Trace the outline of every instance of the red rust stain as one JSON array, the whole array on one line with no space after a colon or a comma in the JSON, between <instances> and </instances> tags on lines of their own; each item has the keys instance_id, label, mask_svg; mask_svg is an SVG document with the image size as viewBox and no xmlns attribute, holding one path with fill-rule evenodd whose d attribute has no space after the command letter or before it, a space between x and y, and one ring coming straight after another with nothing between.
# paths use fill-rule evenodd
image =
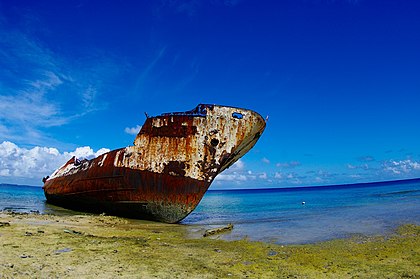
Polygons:
<instances>
[{"instance_id":1,"label":"red rust stain","mask_svg":"<svg viewBox=\"0 0 420 279\"><path fill-rule=\"evenodd\" d=\"M113 163L118 149L107 154L102 167L93 166L84 172L78 172L72 175L51 179L46 182L44 186L47 195L61 194L66 195L78 196L95 201L142 201L146 202L155 201L164 201L168 203L177 203L194 208L199 202L210 184L206 181L202 181L183 176L187 164L183 162L172 161L167 164L165 168L165 173L156 173L145 170L135 170L127 168L120 168L114 167ZM104 155L102 155L95 160L102 160ZM177 173L179 176L174 176L171 172Z\"/></svg>"},{"instance_id":2,"label":"red rust stain","mask_svg":"<svg viewBox=\"0 0 420 279\"><path fill-rule=\"evenodd\" d=\"M175 117L171 116L161 116L153 118L148 118L142 127L140 134L146 134L152 137L186 137L197 134L197 127L192 125L194 119L190 116L179 116ZM160 127L153 126L153 119L160 119L165 124Z\"/></svg>"},{"instance_id":3,"label":"red rust stain","mask_svg":"<svg viewBox=\"0 0 420 279\"><path fill-rule=\"evenodd\" d=\"M234 140L236 147L241 146L240 150L253 142L244 142L246 136L249 132L249 124L245 120L233 119L223 115L212 119L212 127L207 127L208 123L205 117L208 112L215 108L210 105L200 105L190 112L164 114L153 118L147 118L140 132L142 144L146 144L148 148L144 160L151 162L157 157L162 158L171 158L170 161L158 162L159 167L163 167L162 173L149 170L141 170L124 166L126 159L132 155L125 149L114 150L93 160L82 163L83 171L78 171L73 174L46 180L44 187L46 197L61 196L69 197L77 204L78 200L91 204L95 204L117 208L120 202L135 202L167 206L178 206L181 211L189 210L186 214L197 206L216 174L224 167L231 165L237 160L239 149L225 150L220 157L216 157L217 151L229 141ZM209 129L204 142L199 142L194 138L202 124ZM197 179L185 176L192 167L196 168L199 164ZM65 165L74 164L76 158L72 157ZM191 159L192 155L196 155L193 162ZM191 167L191 161L196 165Z\"/></svg>"}]
</instances>

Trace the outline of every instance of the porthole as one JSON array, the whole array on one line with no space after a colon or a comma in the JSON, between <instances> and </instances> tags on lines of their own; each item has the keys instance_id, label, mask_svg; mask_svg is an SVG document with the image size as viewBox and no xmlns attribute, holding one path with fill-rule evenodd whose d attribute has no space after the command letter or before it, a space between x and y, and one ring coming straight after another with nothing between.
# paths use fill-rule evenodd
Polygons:
<instances>
[{"instance_id":1,"label":"porthole","mask_svg":"<svg viewBox=\"0 0 420 279\"><path fill-rule=\"evenodd\" d=\"M211 143L211 145L215 147L219 144L219 140L215 138L213 138L210 143Z\"/></svg>"},{"instance_id":2,"label":"porthole","mask_svg":"<svg viewBox=\"0 0 420 279\"><path fill-rule=\"evenodd\" d=\"M232 112L232 117L238 119L242 119L243 118L243 114L238 112L234 112L233 114Z\"/></svg>"}]
</instances>

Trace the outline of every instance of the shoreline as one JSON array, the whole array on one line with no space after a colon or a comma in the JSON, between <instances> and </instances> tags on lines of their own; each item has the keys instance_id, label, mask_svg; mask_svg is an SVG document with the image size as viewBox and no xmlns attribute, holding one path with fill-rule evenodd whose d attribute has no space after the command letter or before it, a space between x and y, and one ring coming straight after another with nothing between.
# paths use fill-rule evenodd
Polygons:
<instances>
[{"instance_id":1,"label":"shoreline","mask_svg":"<svg viewBox=\"0 0 420 279\"><path fill-rule=\"evenodd\" d=\"M109 278L119 277L130 278L285 278L335 278L370 277L414 278L420 274L420 226L407 224L398 228L393 234L378 236L355 235L349 238L333 240L311 244L293 245L283 245L243 240L226 241L210 238L189 238L187 229L181 226L145 221L140 221L111 216L95 215L75 215L69 216L0 212L0 245L2 253L0 259L0 278L54 277Z\"/></svg>"}]
</instances>

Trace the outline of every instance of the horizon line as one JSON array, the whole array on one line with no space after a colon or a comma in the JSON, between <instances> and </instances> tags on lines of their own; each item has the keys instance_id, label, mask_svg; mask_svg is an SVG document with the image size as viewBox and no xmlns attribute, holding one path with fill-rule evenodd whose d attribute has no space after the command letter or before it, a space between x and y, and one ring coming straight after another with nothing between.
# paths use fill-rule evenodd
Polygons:
<instances>
[{"instance_id":1,"label":"horizon line","mask_svg":"<svg viewBox=\"0 0 420 279\"><path fill-rule=\"evenodd\" d=\"M416 181L420 182L420 178L408 178L410 179L405 179L389 180L383 181L363 182L357 183L335 184L326 185L310 186L297 186L293 187L289 186L283 187L275 187L255 188L251 188L217 189L209 189L206 191L238 191L257 190L261 191L270 190L289 190L316 189L323 188L321 189L334 188L342 188L361 187L365 186L370 185L370 187L383 185L397 183L407 183ZM44 186L32 185L20 184L0 183L0 186L6 185L11 186L17 186L30 187L41 188Z\"/></svg>"},{"instance_id":2,"label":"horizon line","mask_svg":"<svg viewBox=\"0 0 420 279\"><path fill-rule=\"evenodd\" d=\"M283 187L276 187L254 188L246 188L224 189L210 189L207 191L237 191L258 190L264 191L277 190L291 190L316 189L323 188L321 189L334 188L355 188L370 185L369 187L371 187L389 184L398 183L407 183L416 181L420 182L420 178L409 178L407 179L387 180L383 181L363 182L356 183L334 184L325 185L311 186L297 186L293 187L289 186Z\"/></svg>"}]
</instances>

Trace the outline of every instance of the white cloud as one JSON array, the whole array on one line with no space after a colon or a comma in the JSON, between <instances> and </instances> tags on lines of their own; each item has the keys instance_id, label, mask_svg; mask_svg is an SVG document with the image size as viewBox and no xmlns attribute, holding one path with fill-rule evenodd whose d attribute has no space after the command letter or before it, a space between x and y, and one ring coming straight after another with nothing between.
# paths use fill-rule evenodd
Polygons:
<instances>
[{"instance_id":1,"label":"white cloud","mask_svg":"<svg viewBox=\"0 0 420 279\"><path fill-rule=\"evenodd\" d=\"M283 177L282 173L278 172L275 172L274 178L278 179L282 179Z\"/></svg>"},{"instance_id":2,"label":"white cloud","mask_svg":"<svg viewBox=\"0 0 420 279\"><path fill-rule=\"evenodd\" d=\"M278 181L276 182L284 185L289 186L291 185L289 184L294 184L296 185L301 184L304 182L301 180L307 178L305 177L297 175L299 174L293 173L289 173L275 172L274 174L274 178Z\"/></svg>"},{"instance_id":3,"label":"white cloud","mask_svg":"<svg viewBox=\"0 0 420 279\"><path fill-rule=\"evenodd\" d=\"M245 162L244 164L243 160L240 159L236 162L235 162L233 166L232 165L230 169L233 171L242 171L245 167Z\"/></svg>"},{"instance_id":4,"label":"white cloud","mask_svg":"<svg viewBox=\"0 0 420 279\"><path fill-rule=\"evenodd\" d=\"M27 128L31 127L35 128L41 126L48 127L59 126L68 122L68 119L60 116L59 108L54 104L46 102L41 96L37 94L33 95L25 93L15 96L0 96L0 118L6 120L6 123L16 125L19 127L23 127L25 131L30 130Z\"/></svg>"},{"instance_id":5,"label":"white cloud","mask_svg":"<svg viewBox=\"0 0 420 279\"><path fill-rule=\"evenodd\" d=\"M92 85L88 85L88 87L83 91L81 95L82 97L82 101L85 108L89 110L95 110L95 101L97 93L97 89Z\"/></svg>"},{"instance_id":6,"label":"white cloud","mask_svg":"<svg viewBox=\"0 0 420 279\"><path fill-rule=\"evenodd\" d=\"M287 177L289 179L294 179L294 174L291 173L287 174L286 178Z\"/></svg>"},{"instance_id":7,"label":"white cloud","mask_svg":"<svg viewBox=\"0 0 420 279\"><path fill-rule=\"evenodd\" d=\"M260 179L266 180L268 177L266 172L264 172L258 176Z\"/></svg>"},{"instance_id":8,"label":"white cloud","mask_svg":"<svg viewBox=\"0 0 420 279\"><path fill-rule=\"evenodd\" d=\"M392 160L384 162L383 166L383 170L388 173L390 173L396 175L405 174L409 174L415 172L420 171L420 163L416 161L413 161L409 159L405 160L396 161L398 160Z\"/></svg>"},{"instance_id":9,"label":"white cloud","mask_svg":"<svg viewBox=\"0 0 420 279\"><path fill-rule=\"evenodd\" d=\"M217 182L218 181L224 181L237 182L246 181L248 180L246 175L244 174L235 173L227 174L222 174L224 173L220 174L216 177Z\"/></svg>"},{"instance_id":10,"label":"white cloud","mask_svg":"<svg viewBox=\"0 0 420 279\"><path fill-rule=\"evenodd\" d=\"M315 182L319 183L324 182L324 179L320 177L315 177Z\"/></svg>"},{"instance_id":11,"label":"white cloud","mask_svg":"<svg viewBox=\"0 0 420 279\"><path fill-rule=\"evenodd\" d=\"M94 157L97 157L101 155L110 151L110 149L106 148L101 148L94 153Z\"/></svg>"},{"instance_id":12,"label":"white cloud","mask_svg":"<svg viewBox=\"0 0 420 279\"><path fill-rule=\"evenodd\" d=\"M234 163L231 167L227 169L220 174L216 176L215 180L218 181L226 181L233 182L233 181L238 183L242 181L246 181L248 180L247 176L248 172L244 172L245 164L240 158L238 161Z\"/></svg>"},{"instance_id":13,"label":"white cloud","mask_svg":"<svg viewBox=\"0 0 420 279\"><path fill-rule=\"evenodd\" d=\"M264 157L263 159L262 157L262 162L266 164L270 164L270 160Z\"/></svg>"},{"instance_id":14,"label":"white cloud","mask_svg":"<svg viewBox=\"0 0 420 279\"><path fill-rule=\"evenodd\" d=\"M357 169L357 166L351 164L347 164L347 168L350 169Z\"/></svg>"},{"instance_id":15,"label":"white cloud","mask_svg":"<svg viewBox=\"0 0 420 279\"><path fill-rule=\"evenodd\" d=\"M286 168L292 168L297 167L301 165L301 163L297 161L291 161L289 162L285 162L277 163L276 165L277 167Z\"/></svg>"},{"instance_id":16,"label":"white cloud","mask_svg":"<svg viewBox=\"0 0 420 279\"><path fill-rule=\"evenodd\" d=\"M91 147L87 146L83 146L85 147L77 147L75 151L67 153L66 151L64 154L65 156L70 158L70 157L74 156L77 158L82 158L91 159L101 155L110 151L110 150L106 148L102 148L95 152L94 151ZM67 156L68 153L71 156Z\"/></svg>"},{"instance_id":17,"label":"white cloud","mask_svg":"<svg viewBox=\"0 0 420 279\"><path fill-rule=\"evenodd\" d=\"M229 168L222 172L221 174L217 175L215 179L216 183L227 182L235 183L237 185L244 185L245 182L249 181L253 181L257 179L257 178L261 179L265 179L264 178L264 173L257 176L250 170L246 170L245 165L245 163L240 159L233 165ZM266 177L268 175L266 174L265 174Z\"/></svg>"},{"instance_id":18,"label":"white cloud","mask_svg":"<svg viewBox=\"0 0 420 279\"><path fill-rule=\"evenodd\" d=\"M359 165L347 164L347 169L353 170L358 169L362 169L367 171L370 170L370 166L366 163L364 163Z\"/></svg>"},{"instance_id":19,"label":"white cloud","mask_svg":"<svg viewBox=\"0 0 420 279\"><path fill-rule=\"evenodd\" d=\"M62 79L55 74L54 72L47 70L42 73L40 73L40 79L38 79L34 81L30 81L28 84L37 89L41 92L39 93L45 93L49 90L54 89L58 86L63 83Z\"/></svg>"},{"instance_id":20,"label":"white cloud","mask_svg":"<svg viewBox=\"0 0 420 279\"><path fill-rule=\"evenodd\" d=\"M91 147L79 147L75 150L71 152L66 152L60 153L58 149L54 148L36 146L30 149L19 147L14 143L7 141L5 141L0 144L0 176L1 182L14 183L22 183L27 184L40 185L42 177L49 175L56 169L62 165L73 156L91 159L109 151L110 149L102 148L95 152Z\"/></svg>"},{"instance_id":21,"label":"white cloud","mask_svg":"<svg viewBox=\"0 0 420 279\"><path fill-rule=\"evenodd\" d=\"M55 53L32 33L25 31L23 25L18 28L8 28L7 18L0 18L0 119L2 123L0 127L0 139L34 145L43 145L51 140L47 130L51 127L64 125L93 111L107 107L100 97L99 91L102 93L111 87L106 84L123 67L113 61L110 55L102 55L96 51L91 50L77 60Z\"/></svg>"},{"instance_id":22,"label":"white cloud","mask_svg":"<svg viewBox=\"0 0 420 279\"><path fill-rule=\"evenodd\" d=\"M132 135L137 135L139 131L140 131L142 126L140 125L136 125L136 127L126 127L124 130L125 133Z\"/></svg>"},{"instance_id":23,"label":"white cloud","mask_svg":"<svg viewBox=\"0 0 420 279\"><path fill-rule=\"evenodd\" d=\"M365 170L369 170L370 168L368 164L366 163L364 164L363 165L362 163L361 168Z\"/></svg>"}]
</instances>

